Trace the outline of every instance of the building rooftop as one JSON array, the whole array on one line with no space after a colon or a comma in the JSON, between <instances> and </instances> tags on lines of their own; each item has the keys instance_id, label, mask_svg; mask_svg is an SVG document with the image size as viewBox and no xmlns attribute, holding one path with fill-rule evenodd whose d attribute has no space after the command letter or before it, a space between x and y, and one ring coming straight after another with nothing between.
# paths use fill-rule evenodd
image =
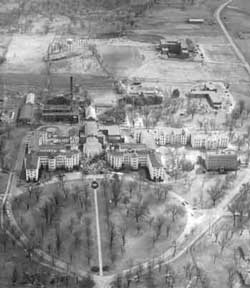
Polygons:
<instances>
[{"instance_id":1,"label":"building rooftop","mask_svg":"<svg viewBox=\"0 0 250 288\"><path fill-rule=\"evenodd\" d=\"M39 158L37 154L35 153L30 153L32 154L28 154L26 158L26 169L30 170L33 169L37 169L39 165L38 166L39 162Z\"/></svg>"},{"instance_id":2,"label":"building rooftop","mask_svg":"<svg viewBox=\"0 0 250 288\"><path fill-rule=\"evenodd\" d=\"M162 166L158 159L157 158L156 154L154 153L150 153L149 156L151 163L154 168L162 168Z\"/></svg>"},{"instance_id":3,"label":"building rooftop","mask_svg":"<svg viewBox=\"0 0 250 288\"><path fill-rule=\"evenodd\" d=\"M186 134L187 132L187 130L183 128L179 128L166 127L162 127L154 129L156 133L157 129L159 133L166 134Z\"/></svg>"},{"instance_id":4,"label":"building rooftop","mask_svg":"<svg viewBox=\"0 0 250 288\"><path fill-rule=\"evenodd\" d=\"M237 159L237 154L233 152L207 152L206 154L206 158L213 158L217 157L226 158L233 158Z\"/></svg>"},{"instance_id":5,"label":"building rooftop","mask_svg":"<svg viewBox=\"0 0 250 288\"><path fill-rule=\"evenodd\" d=\"M119 151L115 150L113 151L108 151L108 153L115 156L120 156L121 158L124 154L124 152Z\"/></svg>"},{"instance_id":6,"label":"building rooftop","mask_svg":"<svg viewBox=\"0 0 250 288\"><path fill-rule=\"evenodd\" d=\"M37 155L40 157L45 156L46 158L46 156L50 158L51 159L52 159L58 156L63 156L70 157L75 154L77 154L80 152L76 150L69 150L61 149L63 150L52 151L54 152L45 151L41 151L37 152Z\"/></svg>"},{"instance_id":7,"label":"building rooftop","mask_svg":"<svg viewBox=\"0 0 250 288\"><path fill-rule=\"evenodd\" d=\"M98 130L97 123L94 121L88 121L90 122L86 122L85 127L85 135L88 136L92 135L96 135L98 134Z\"/></svg>"},{"instance_id":8,"label":"building rooftop","mask_svg":"<svg viewBox=\"0 0 250 288\"><path fill-rule=\"evenodd\" d=\"M33 106L29 103L25 104L24 104L21 109L19 119L22 120L32 120L33 118Z\"/></svg>"},{"instance_id":9,"label":"building rooftop","mask_svg":"<svg viewBox=\"0 0 250 288\"><path fill-rule=\"evenodd\" d=\"M44 110L49 111L53 110L62 111L71 111L71 106L65 105L50 105L48 104L44 106L43 110L46 111Z\"/></svg>"},{"instance_id":10,"label":"building rooftop","mask_svg":"<svg viewBox=\"0 0 250 288\"><path fill-rule=\"evenodd\" d=\"M86 143L84 144L84 148L88 150L89 151L100 151L102 150L102 146L101 143L99 143L98 139L95 137L89 137L86 139Z\"/></svg>"},{"instance_id":11,"label":"building rooftop","mask_svg":"<svg viewBox=\"0 0 250 288\"><path fill-rule=\"evenodd\" d=\"M119 144L119 149L122 150L147 150L147 146L145 144L129 143L123 143Z\"/></svg>"},{"instance_id":12,"label":"building rooftop","mask_svg":"<svg viewBox=\"0 0 250 288\"><path fill-rule=\"evenodd\" d=\"M95 107L94 107L92 105L88 106L85 110L85 118L88 119L92 119L97 120L96 111L95 112Z\"/></svg>"},{"instance_id":13,"label":"building rooftop","mask_svg":"<svg viewBox=\"0 0 250 288\"><path fill-rule=\"evenodd\" d=\"M108 132L108 136L116 136L121 134L120 129L118 125L102 125L104 126L100 126L99 129L102 130L107 130Z\"/></svg>"},{"instance_id":14,"label":"building rooftop","mask_svg":"<svg viewBox=\"0 0 250 288\"><path fill-rule=\"evenodd\" d=\"M68 132L68 136L75 136L79 134L79 132L78 128L72 127L74 128L69 129Z\"/></svg>"}]
</instances>

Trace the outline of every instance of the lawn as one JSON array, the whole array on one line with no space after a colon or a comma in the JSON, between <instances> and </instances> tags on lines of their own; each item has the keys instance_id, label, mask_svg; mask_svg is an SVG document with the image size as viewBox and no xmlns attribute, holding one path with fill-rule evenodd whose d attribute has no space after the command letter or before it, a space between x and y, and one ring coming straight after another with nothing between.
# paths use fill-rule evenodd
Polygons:
<instances>
[{"instance_id":1,"label":"lawn","mask_svg":"<svg viewBox=\"0 0 250 288\"><path fill-rule=\"evenodd\" d=\"M26 191L15 199L13 203L13 208L15 216L26 235L30 237L32 245L41 247L45 251L53 256L57 257L79 269L82 269L90 271L92 266L98 266L97 258L96 235L93 205L93 198L88 187L88 182L84 183L80 180L75 182L59 182L51 184L46 184L42 187L36 186L32 188L27 187Z\"/></svg>"},{"instance_id":2,"label":"lawn","mask_svg":"<svg viewBox=\"0 0 250 288\"><path fill-rule=\"evenodd\" d=\"M176 182L173 186L173 191L174 191L181 196L190 203L190 204L199 209L209 209L213 207L212 199L208 192L211 188L212 189L217 186L222 187L224 192L216 198L216 206L227 192L227 189L231 188L236 185L235 180L235 174L234 172L226 174L216 174L214 175L209 173L203 174L196 174L195 169L186 175L186 178L182 181Z\"/></svg>"},{"instance_id":3,"label":"lawn","mask_svg":"<svg viewBox=\"0 0 250 288\"><path fill-rule=\"evenodd\" d=\"M9 175L5 173L0 173L0 194L3 194L5 191L7 186Z\"/></svg>"},{"instance_id":4,"label":"lawn","mask_svg":"<svg viewBox=\"0 0 250 288\"><path fill-rule=\"evenodd\" d=\"M59 284L61 288L71 287L76 288L82 287L83 283L76 284L75 279L69 278L67 284L67 278L66 280L65 275L61 275L41 265L40 265L26 257L27 256L22 248L16 246L15 242L10 239L3 231L0 231L0 288L19 287L17 288L33 287L34 283L36 283L37 287L42 287L37 285L44 285L43 287L52 288L56 288ZM83 286L91 288L93 284L88 286Z\"/></svg>"},{"instance_id":5,"label":"lawn","mask_svg":"<svg viewBox=\"0 0 250 288\"><path fill-rule=\"evenodd\" d=\"M182 206L176 200L171 198L167 193L171 188L167 185L153 184L149 182L138 181L127 175L119 179L115 177L111 180L106 181L104 180L99 191L99 200L103 257L104 265L109 267L109 270L116 271L120 271L131 266L151 258L158 256L167 250L172 244L173 240L176 240L183 230L186 222L185 212Z\"/></svg>"}]
</instances>

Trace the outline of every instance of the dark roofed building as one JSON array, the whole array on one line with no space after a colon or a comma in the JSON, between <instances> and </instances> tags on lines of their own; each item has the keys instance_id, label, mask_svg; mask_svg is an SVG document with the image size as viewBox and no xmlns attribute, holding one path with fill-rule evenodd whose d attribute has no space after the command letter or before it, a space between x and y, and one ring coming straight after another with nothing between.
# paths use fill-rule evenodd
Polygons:
<instances>
[{"instance_id":1,"label":"dark roofed building","mask_svg":"<svg viewBox=\"0 0 250 288\"><path fill-rule=\"evenodd\" d=\"M163 181L164 179L164 169L162 165L158 159L155 153L150 153L148 156L148 162L147 164L150 176L151 179L155 181Z\"/></svg>"},{"instance_id":2,"label":"dark roofed building","mask_svg":"<svg viewBox=\"0 0 250 288\"><path fill-rule=\"evenodd\" d=\"M33 105L29 103L28 104L24 104L21 109L20 112L19 117L19 121L24 124L31 124L31 123L33 119L34 114Z\"/></svg>"},{"instance_id":3,"label":"dark roofed building","mask_svg":"<svg viewBox=\"0 0 250 288\"><path fill-rule=\"evenodd\" d=\"M25 159L25 165L26 177L26 181L37 181L39 177L40 159L36 153L31 153L30 155L29 153Z\"/></svg>"},{"instance_id":4,"label":"dark roofed building","mask_svg":"<svg viewBox=\"0 0 250 288\"><path fill-rule=\"evenodd\" d=\"M207 153L205 161L206 167L208 171L217 171L221 172L228 171L234 171L238 169L238 164L237 154L235 153Z\"/></svg>"},{"instance_id":5,"label":"dark roofed building","mask_svg":"<svg viewBox=\"0 0 250 288\"><path fill-rule=\"evenodd\" d=\"M119 150L121 151L125 151L130 150L137 151L148 150L146 145L145 144L129 143L122 143L120 144L119 145Z\"/></svg>"}]
</instances>

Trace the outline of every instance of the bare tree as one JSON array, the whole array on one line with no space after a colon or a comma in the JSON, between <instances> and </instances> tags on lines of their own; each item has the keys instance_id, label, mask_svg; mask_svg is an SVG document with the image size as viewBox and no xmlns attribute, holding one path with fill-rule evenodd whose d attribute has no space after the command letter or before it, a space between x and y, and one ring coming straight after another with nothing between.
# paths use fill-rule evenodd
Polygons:
<instances>
[{"instance_id":1,"label":"bare tree","mask_svg":"<svg viewBox=\"0 0 250 288\"><path fill-rule=\"evenodd\" d=\"M109 247L111 251L113 248L115 238L117 234L116 233L116 228L114 223L112 222L110 222L109 229Z\"/></svg>"},{"instance_id":2,"label":"bare tree","mask_svg":"<svg viewBox=\"0 0 250 288\"><path fill-rule=\"evenodd\" d=\"M218 243L221 249L220 252L222 254L224 249L230 241L231 241L232 237L233 234L231 232L229 227L227 226L223 229L224 230L220 232L219 239Z\"/></svg>"},{"instance_id":3,"label":"bare tree","mask_svg":"<svg viewBox=\"0 0 250 288\"><path fill-rule=\"evenodd\" d=\"M176 218L177 215L183 213L183 211L180 206L179 206L175 204L171 204L167 206L166 209L167 213L169 211L171 213L172 217L172 222L175 222Z\"/></svg>"},{"instance_id":4,"label":"bare tree","mask_svg":"<svg viewBox=\"0 0 250 288\"><path fill-rule=\"evenodd\" d=\"M131 213L134 217L137 224L138 224L140 220L144 219L149 213L149 212L148 208L145 202L141 201L135 201L137 202L132 202L130 208Z\"/></svg>"},{"instance_id":5,"label":"bare tree","mask_svg":"<svg viewBox=\"0 0 250 288\"><path fill-rule=\"evenodd\" d=\"M118 175L116 174L114 174L113 179L111 191L112 193L112 200L115 206L116 208L121 198L121 182Z\"/></svg>"},{"instance_id":6,"label":"bare tree","mask_svg":"<svg viewBox=\"0 0 250 288\"><path fill-rule=\"evenodd\" d=\"M134 192L137 188L137 182L133 181L129 181L131 182L128 182L128 187L130 200L132 198L133 190Z\"/></svg>"},{"instance_id":7,"label":"bare tree","mask_svg":"<svg viewBox=\"0 0 250 288\"><path fill-rule=\"evenodd\" d=\"M163 226L165 222L165 217L163 216L159 216L155 219L154 224L155 225L153 225L156 238L156 240L158 240L161 234Z\"/></svg>"},{"instance_id":8,"label":"bare tree","mask_svg":"<svg viewBox=\"0 0 250 288\"><path fill-rule=\"evenodd\" d=\"M85 212L88 212L88 210L91 206L90 195L89 191L90 192L87 186L84 186L84 189L83 194L81 198L85 209Z\"/></svg>"},{"instance_id":9,"label":"bare tree","mask_svg":"<svg viewBox=\"0 0 250 288\"><path fill-rule=\"evenodd\" d=\"M88 265L90 265L90 261L91 261L93 255L92 254L92 241L91 224L91 218L87 217L85 220L85 229L86 241L86 245L87 251L86 255L88 263Z\"/></svg>"},{"instance_id":10,"label":"bare tree","mask_svg":"<svg viewBox=\"0 0 250 288\"><path fill-rule=\"evenodd\" d=\"M228 277L227 284L229 288L233 288L233 282L236 272L236 267L232 264L228 264L230 265L226 265L225 267L228 274Z\"/></svg>"},{"instance_id":11,"label":"bare tree","mask_svg":"<svg viewBox=\"0 0 250 288\"><path fill-rule=\"evenodd\" d=\"M216 203L216 201L223 197L225 194L225 192L223 188L218 185L216 185L212 187L207 190L207 192L211 199L214 207L215 207Z\"/></svg>"},{"instance_id":12,"label":"bare tree","mask_svg":"<svg viewBox=\"0 0 250 288\"><path fill-rule=\"evenodd\" d=\"M56 236L56 250L58 255L60 255L62 246L62 237L59 225L57 228L56 226L56 233L55 238Z\"/></svg>"},{"instance_id":13,"label":"bare tree","mask_svg":"<svg viewBox=\"0 0 250 288\"><path fill-rule=\"evenodd\" d=\"M126 241L126 235L128 231L128 227L127 223L123 223L123 225L119 226L119 229L118 227L119 234L121 238L123 248L125 247Z\"/></svg>"}]
</instances>

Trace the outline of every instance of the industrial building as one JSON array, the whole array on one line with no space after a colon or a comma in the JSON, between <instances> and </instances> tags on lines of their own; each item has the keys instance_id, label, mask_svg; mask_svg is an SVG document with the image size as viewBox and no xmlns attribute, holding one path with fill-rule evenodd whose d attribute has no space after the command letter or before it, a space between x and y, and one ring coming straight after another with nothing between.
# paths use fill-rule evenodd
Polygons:
<instances>
[{"instance_id":1,"label":"industrial building","mask_svg":"<svg viewBox=\"0 0 250 288\"><path fill-rule=\"evenodd\" d=\"M42 110L42 119L43 121L54 122L63 122L78 123L79 119L79 111L71 106L67 105L56 105L46 104Z\"/></svg>"}]
</instances>

